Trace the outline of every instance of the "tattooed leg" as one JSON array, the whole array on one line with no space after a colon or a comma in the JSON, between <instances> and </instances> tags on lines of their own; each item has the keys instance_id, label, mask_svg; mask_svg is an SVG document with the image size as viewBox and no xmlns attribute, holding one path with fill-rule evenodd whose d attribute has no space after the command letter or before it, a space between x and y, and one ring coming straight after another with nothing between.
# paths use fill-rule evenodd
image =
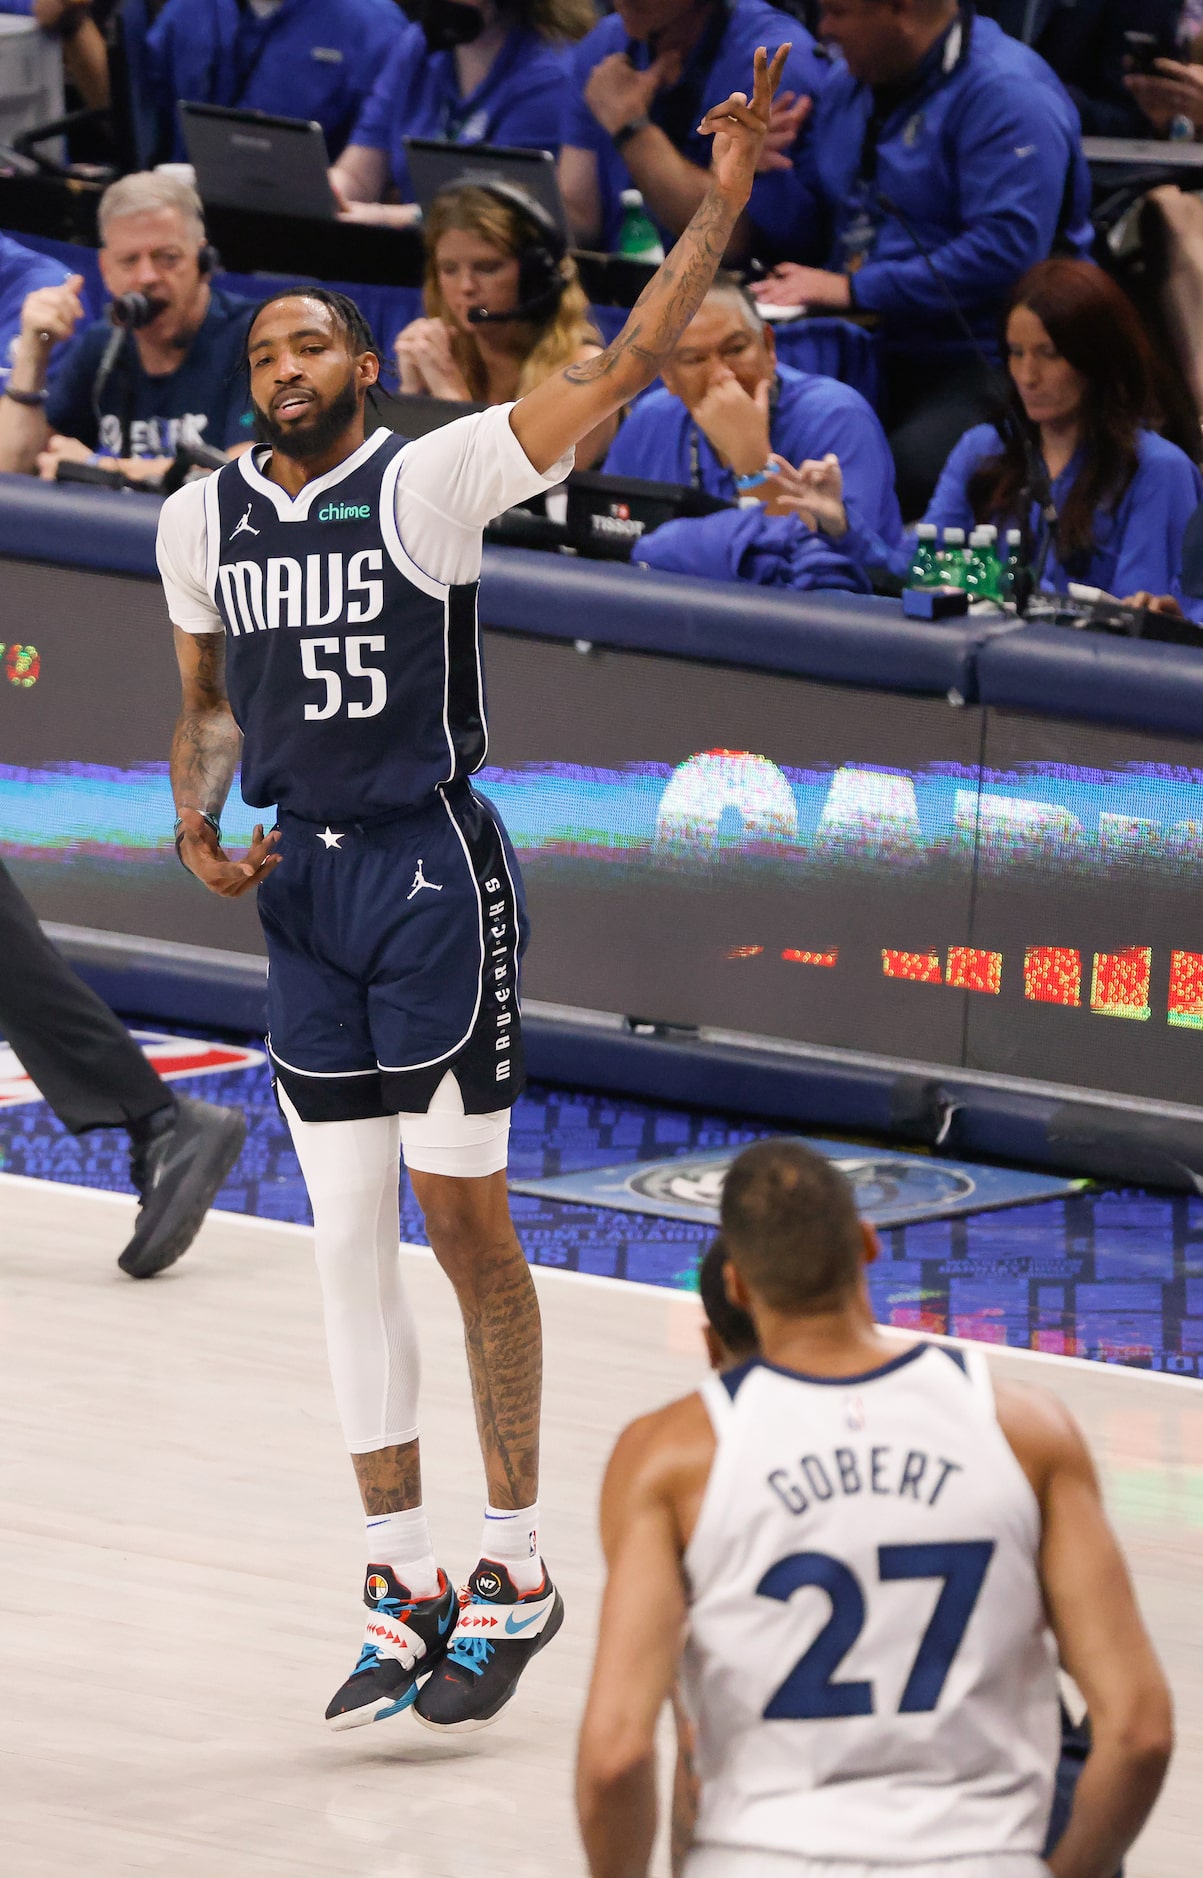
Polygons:
<instances>
[{"instance_id":1,"label":"tattooed leg","mask_svg":"<svg viewBox=\"0 0 1203 1878\"><path fill-rule=\"evenodd\" d=\"M419 1443L416 1439L407 1443L352 1456L364 1510L367 1515L376 1516L407 1510L421 1505L421 1477Z\"/></svg>"},{"instance_id":2,"label":"tattooed leg","mask_svg":"<svg viewBox=\"0 0 1203 1878\"><path fill-rule=\"evenodd\" d=\"M455 1289L462 1314L479 1438L491 1505L499 1509L530 1506L537 1498L542 1358L540 1311L531 1275L510 1219L504 1171L473 1180L411 1171L410 1177L436 1258Z\"/></svg>"}]
</instances>

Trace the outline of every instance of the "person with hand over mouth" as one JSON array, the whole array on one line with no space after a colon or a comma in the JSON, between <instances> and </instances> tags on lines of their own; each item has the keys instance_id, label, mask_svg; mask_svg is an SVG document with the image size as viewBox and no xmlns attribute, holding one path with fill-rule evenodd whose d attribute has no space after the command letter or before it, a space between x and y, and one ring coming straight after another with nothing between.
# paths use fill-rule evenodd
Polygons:
<instances>
[{"instance_id":1,"label":"person with hand over mouth","mask_svg":"<svg viewBox=\"0 0 1203 1878\"><path fill-rule=\"evenodd\" d=\"M839 545L776 503L781 487L777 464L793 465L833 452L843 464L848 505L858 528L894 539L901 529L889 450L877 416L859 392L833 379L778 364L773 333L744 289L730 277L717 281L663 369L664 386L639 401L623 425L604 463L606 472L683 484L740 504L739 511L668 522L640 540L635 559L659 570L788 587L857 589L867 584Z\"/></svg>"}]
</instances>

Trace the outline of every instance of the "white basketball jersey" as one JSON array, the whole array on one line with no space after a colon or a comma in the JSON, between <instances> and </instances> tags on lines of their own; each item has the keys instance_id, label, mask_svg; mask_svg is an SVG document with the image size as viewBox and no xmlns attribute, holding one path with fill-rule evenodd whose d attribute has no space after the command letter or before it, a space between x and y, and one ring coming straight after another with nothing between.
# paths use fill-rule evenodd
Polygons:
<instances>
[{"instance_id":1,"label":"white basketball jersey","mask_svg":"<svg viewBox=\"0 0 1203 1878\"><path fill-rule=\"evenodd\" d=\"M1041 1519L1035 1496L997 1421L989 1376L982 1357L921 1343L872 1373L849 1379L811 1378L756 1360L704 1385L718 1444L697 1525L683 1561L692 1596L681 1688L697 1726L701 1798L695 1844L895 1864L1043 1849L1060 1737L1055 1659L1036 1571Z\"/></svg>"}]
</instances>

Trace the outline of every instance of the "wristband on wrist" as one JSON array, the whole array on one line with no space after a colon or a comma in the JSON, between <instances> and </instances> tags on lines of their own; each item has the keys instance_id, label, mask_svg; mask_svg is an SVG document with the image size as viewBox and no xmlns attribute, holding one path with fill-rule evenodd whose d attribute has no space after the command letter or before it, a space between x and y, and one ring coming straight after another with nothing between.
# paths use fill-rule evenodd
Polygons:
<instances>
[{"instance_id":1,"label":"wristband on wrist","mask_svg":"<svg viewBox=\"0 0 1203 1878\"><path fill-rule=\"evenodd\" d=\"M49 394L47 390L35 391L19 390L6 385L3 395L18 405L33 408L42 408L47 404Z\"/></svg>"},{"instance_id":2,"label":"wristband on wrist","mask_svg":"<svg viewBox=\"0 0 1203 1878\"><path fill-rule=\"evenodd\" d=\"M741 495L762 486L777 473L775 464L767 463L761 470L746 476L739 476L735 478L735 488Z\"/></svg>"},{"instance_id":3,"label":"wristband on wrist","mask_svg":"<svg viewBox=\"0 0 1203 1878\"><path fill-rule=\"evenodd\" d=\"M192 872L183 860L181 849L183 840L189 831L184 824L181 818L176 817L174 828L174 842L177 858L186 871ZM217 818L206 812L201 812L203 821L212 829L220 844L221 838L221 828Z\"/></svg>"},{"instance_id":4,"label":"wristband on wrist","mask_svg":"<svg viewBox=\"0 0 1203 1878\"><path fill-rule=\"evenodd\" d=\"M641 114L621 127L612 134L611 139L615 149L621 150L628 141L644 129L649 127L651 120L647 114Z\"/></svg>"}]
</instances>

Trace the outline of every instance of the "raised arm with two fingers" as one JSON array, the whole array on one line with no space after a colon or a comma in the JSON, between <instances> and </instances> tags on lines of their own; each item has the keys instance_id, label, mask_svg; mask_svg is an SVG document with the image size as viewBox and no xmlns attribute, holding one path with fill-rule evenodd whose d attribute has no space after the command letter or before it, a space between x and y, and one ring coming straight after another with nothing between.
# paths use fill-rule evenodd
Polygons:
<instances>
[{"instance_id":1,"label":"raised arm with two fingers","mask_svg":"<svg viewBox=\"0 0 1203 1878\"><path fill-rule=\"evenodd\" d=\"M737 220L749 198L771 122L773 97L790 48L785 44L769 60L765 48L756 50L752 99L739 91L706 113L698 130L714 137L707 193L686 229L643 293L618 337L597 356L568 366L522 398L511 413L511 426L528 459L541 473L551 468L575 444L653 381L712 284Z\"/></svg>"}]
</instances>

